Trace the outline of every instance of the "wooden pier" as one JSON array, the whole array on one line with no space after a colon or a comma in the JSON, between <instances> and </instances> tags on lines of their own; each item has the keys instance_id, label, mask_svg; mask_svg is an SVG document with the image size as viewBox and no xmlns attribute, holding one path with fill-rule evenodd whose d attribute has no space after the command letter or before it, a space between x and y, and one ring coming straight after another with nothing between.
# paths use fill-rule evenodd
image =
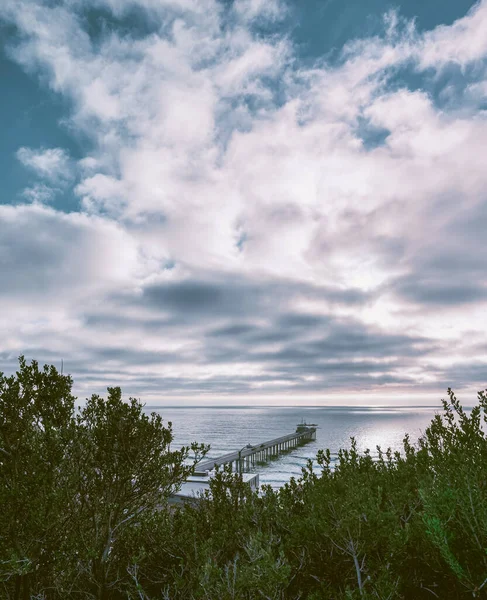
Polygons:
<instances>
[{"instance_id":1,"label":"wooden pier","mask_svg":"<svg viewBox=\"0 0 487 600\"><path fill-rule=\"evenodd\" d=\"M240 473L259 462L265 462L282 453L290 451L302 444L316 439L316 425L299 424L297 428L296 432L259 444L253 445L248 445L237 451L226 454L215 459L207 460L199 464L196 469L195 474L203 474L225 464L230 464L232 470Z\"/></svg>"}]
</instances>

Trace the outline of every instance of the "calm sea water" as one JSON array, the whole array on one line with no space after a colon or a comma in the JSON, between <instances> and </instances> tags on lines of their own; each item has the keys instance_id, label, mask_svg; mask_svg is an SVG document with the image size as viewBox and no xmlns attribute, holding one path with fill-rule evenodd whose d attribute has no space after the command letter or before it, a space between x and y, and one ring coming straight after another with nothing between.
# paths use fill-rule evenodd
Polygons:
<instances>
[{"instance_id":1,"label":"calm sea water","mask_svg":"<svg viewBox=\"0 0 487 600\"><path fill-rule=\"evenodd\" d=\"M165 407L160 408L146 407L147 412L159 412L165 421L173 422L174 447L186 445L193 441L210 444L209 459L229 452L238 450L247 444L257 444L295 431L297 424L304 420L309 423L315 423L319 426L316 440L262 466L254 467L259 474L260 483L280 487L292 476L299 476L308 458L314 459L319 449L329 448L332 454L350 446L350 437L354 436L361 451L369 448L374 455L378 444L384 449L402 450L402 443L405 433L409 433L412 441L416 441L439 409L439 407L390 407L386 408L344 407L200 407L183 408Z\"/></svg>"}]
</instances>

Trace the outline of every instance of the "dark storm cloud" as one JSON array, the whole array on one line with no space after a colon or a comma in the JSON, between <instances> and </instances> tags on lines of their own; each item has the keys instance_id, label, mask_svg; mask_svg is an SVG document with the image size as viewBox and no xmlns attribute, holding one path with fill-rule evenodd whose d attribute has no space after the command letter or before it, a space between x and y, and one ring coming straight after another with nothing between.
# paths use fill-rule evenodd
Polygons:
<instances>
[{"instance_id":1,"label":"dark storm cloud","mask_svg":"<svg viewBox=\"0 0 487 600\"><path fill-rule=\"evenodd\" d=\"M104 362L113 362L117 364L130 364L136 366L144 366L170 364L185 362L188 357L184 357L180 354L166 351L145 351L137 349L124 348L120 347L113 348L101 347L90 351L96 358Z\"/></svg>"},{"instance_id":2,"label":"dark storm cloud","mask_svg":"<svg viewBox=\"0 0 487 600\"><path fill-rule=\"evenodd\" d=\"M438 252L429 252L427 257L420 263L421 269L431 273L440 273L444 275L449 274L452 282L459 281L466 276L473 279L478 278L480 284L487 275L487 264L485 258L479 247L470 249L466 248L464 244L460 244L455 248L442 249ZM468 235L472 235L471 231Z\"/></svg>"},{"instance_id":3,"label":"dark storm cloud","mask_svg":"<svg viewBox=\"0 0 487 600\"><path fill-rule=\"evenodd\" d=\"M336 322L328 317L287 313L280 318L279 314L265 326L234 327L235 338L231 336L231 327L222 330L224 334L220 340L211 327L201 338L198 351L183 350L179 352L142 351L136 348L108 347L91 348L65 357L65 371L73 374L76 383L88 389L87 394L104 392L106 385L121 385L126 395L169 394L175 397L194 394L200 394L211 397L212 393L234 394L263 393L271 389L275 393L297 390L303 393L337 390L346 387L349 391L388 385L406 385L412 389L420 387L415 377L404 374L405 367L417 366L416 356L428 357L436 345L418 336L392 336L369 329L352 320ZM436 375L439 385L429 386L433 389L459 388L482 380L487 374L487 364L480 363L470 366L442 370L424 361L425 372ZM172 366L233 364L259 366L259 371L251 375L242 374L226 375L216 374L199 379L194 376L171 376ZM265 350L266 344L238 334L266 330L269 337L280 325L283 319L294 325L292 342L285 341L274 351ZM53 362L60 368L60 362L53 359L53 354L41 348L26 348L26 358L38 357L40 361ZM315 330L313 324L323 320L328 323L329 331L328 336L309 340ZM126 368L126 364L144 369L136 372ZM185 326L181 333L188 336L192 326ZM12 355L4 356L6 363L12 362ZM165 375L158 374L158 367L164 367Z\"/></svg>"},{"instance_id":4,"label":"dark storm cloud","mask_svg":"<svg viewBox=\"0 0 487 600\"><path fill-rule=\"evenodd\" d=\"M235 324L222 327L211 330L207 333L208 336L212 336L218 338L223 338L228 337L233 338L245 336L254 332L259 331L259 328L253 325L245 324Z\"/></svg>"},{"instance_id":5,"label":"dark storm cloud","mask_svg":"<svg viewBox=\"0 0 487 600\"><path fill-rule=\"evenodd\" d=\"M215 394L236 394L243 395L268 391L268 384L272 382L272 392L298 391L303 393L312 392L329 391L348 382L350 389L359 389L371 384L378 385L389 383L402 383L415 384L414 379L401 376L394 376L388 374L373 376L366 373L344 374L337 374L329 373L312 381L304 381L301 377L290 374L270 373L250 377L240 376L216 376L199 380L195 378L182 378L158 376L149 377L137 375L136 391L130 380L123 378L124 372L106 371L98 377L92 373L80 377L81 382L95 387L101 376L114 379L114 384L121 385L126 394L139 396L143 398L144 394L160 394L164 392L170 392L171 396L183 396L196 393L208 395ZM97 392L105 390L96 388Z\"/></svg>"},{"instance_id":6,"label":"dark storm cloud","mask_svg":"<svg viewBox=\"0 0 487 600\"><path fill-rule=\"evenodd\" d=\"M172 326L181 324L180 322L170 317L162 318L154 318L141 316L137 317L133 317L122 314L108 314L100 312L101 313L91 313L83 315L83 321L86 327L93 328L99 327L105 331L134 330L139 331L143 330L154 331L162 331L166 330Z\"/></svg>"},{"instance_id":7,"label":"dark storm cloud","mask_svg":"<svg viewBox=\"0 0 487 600\"><path fill-rule=\"evenodd\" d=\"M159 366L165 370L165 375L152 377L138 372L136 393L163 391L178 395L199 391L203 393L242 393L271 390L275 391L298 388L304 392L329 389L349 383L354 386L379 385L410 382L401 372L400 366L410 364L413 357L426 355L436 347L429 340L420 336L393 335L379 329L366 326L356 319L336 316L332 311L336 297L355 302L357 297L334 289L293 282L278 281L262 282L242 277L225 280L201 279L149 286L137 297L117 296L119 310L87 313L84 322L86 329L100 334L123 330L138 339L158 338L163 341L176 338L191 340L191 346L183 345L179 351L166 352L100 344L98 350L87 347L84 354L96 357L96 364L105 366L107 376L124 377L123 365L128 364L155 372ZM195 377L170 377L171 369L192 365L196 368L239 364L250 368L253 375L206 376L203 381ZM323 306L322 312L304 312L295 308L297 302L310 299ZM97 380L97 373L88 380L89 372L81 359L71 365L86 382ZM369 296L362 294L363 303Z\"/></svg>"},{"instance_id":8,"label":"dark storm cloud","mask_svg":"<svg viewBox=\"0 0 487 600\"><path fill-rule=\"evenodd\" d=\"M253 281L243 278L229 278L224 280L190 280L153 285L146 288L143 293L141 304L157 310L170 310L177 314L198 317L221 315L236 315L252 311L256 308L271 310L280 304L289 302L289 298L305 297L310 299L347 304L366 303L371 298L368 294L356 289L345 289L314 286L297 282L277 281L263 282Z\"/></svg>"},{"instance_id":9,"label":"dark storm cloud","mask_svg":"<svg viewBox=\"0 0 487 600\"><path fill-rule=\"evenodd\" d=\"M82 320L85 343L63 354L65 368L86 391L79 394L81 398L93 392L101 393L107 385L122 385L127 394L141 396L145 393L180 395L198 393L263 393L298 389L304 393L331 389L345 385L354 387L377 386L408 381L398 367L407 364L413 356L425 354L434 346L427 340L414 336L395 336L367 327L354 319L334 316L329 297L336 298L340 291L303 284L278 281L266 283L242 278L228 281L199 280L148 287L137 297L117 296L105 307L87 311ZM60 365L59 354L31 344L21 350L28 357ZM323 302L323 312L304 312L295 308L295 303L305 299ZM218 375L219 366L239 364L253 374ZM184 343L176 350L157 350L173 339L191 340L191 344ZM104 337L123 332L127 338L126 345L104 342ZM197 368L216 367L216 373L198 379ZM140 349L140 340L144 340L145 349ZM12 357L6 357L6 363L12 363ZM191 368L191 375L183 369Z\"/></svg>"},{"instance_id":10,"label":"dark storm cloud","mask_svg":"<svg viewBox=\"0 0 487 600\"><path fill-rule=\"evenodd\" d=\"M416 356L430 352L436 347L426 338L417 336L395 335L369 328L353 319L339 319L329 316L287 312L284 316L277 315L265 325L243 325L235 328L238 333L232 334L227 327L209 332L209 350L225 346L226 350L222 354L223 359L230 345L237 352L245 351L253 362L271 360L282 361L343 358L343 356L385 358L392 356ZM282 343L281 347L277 350L270 352L259 351L259 346L264 346L270 342ZM221 341L218 332L222 332Z\"/></svg>"},{"instance_id":11,"label":"dark storm cloud","mask_svg":"<svg viewBox=\"0 0 487 600\"><path fill-rule=\"evenodd\" d=\"M451 243L446 247L429 248L420 256L411 261L411 269L410 273L397 279L391 286L394 292L406 301L429 306L433 305L449 307L459 306L486 300L487 296L487 264L480 249L476 244L457 237L455 243Z\"/></svg>"},{"instance_id":12,"label":"dark storm cloud","mask_svg":"<svg viewBox=\"0 0 487 600\"><path fill-rule=\"evenodd\" d=\"M412 275L401 279L396 283L395 288L396 293L406 300L428 305L455 306L481 301L487 299L487 287L481 283L477 285L472 283L458 282L445 280L431 279L415 275Z\"/></svg>"},{"instance_id":13,"label":"dark storm cloud","mask_svg":"<svg viewBox=\"0 0 487 600\"><path fill-rule=\"evenodd\" d=\"M131 261L135 256L134 247L125 232L115 223L105 221L99 217L83 215L79 213L60 213L44 205L34 203L16 207L0 204L0 268L6 284L0 286L0 299L8 303L29 305L39 310L64 302L79 302L81 296L89 295L91 290L99 290L128 281ZM120 262L120 255L124 256L124 263ZM42 315L36 320L42 320Z\"/></svg>"},{"instance_id":14,"label":"dark storm cloud","mask_svg":"<svg viewBox=\"0 0 487 600\"><path fill-rule=\"evenodd\" d=\"M417 365L417 357L430 358L435 351L441 350L441 344L418 335L392 334L377 327L368 326L356 319L337 315L334 309L338 297L342 306L353 306L358 299L365 305L371 297L367 294L282 280L264 282L246 277L224 279L210 278L147 286L139 296L115 295L105 307L87 311L82 318L86 343L64 356L66 372L72 373L76 382L89 390L79 396L103 392L106 385L121 385L127 394L143 397L144 393L180 396L195 394L224 394L275 393L297 390L304 393L341 389L356 390L401 384L415 389L419 383L403 370ZM467 374L461 370L442 371L425 362L425 370L438 376L444 387L462 385L482 377L482 365ZM27 357L60 365L57 354L32 345L24 350ZM104 336L122 332L128 336L126 345L103 342ZM192 341L181 345L178 350L157 350L173 339ZM296 308L303 301L311 300L323 309L305 312ZM424 264L424 269L434 270L443 267L438 257L432 256ZM240 365L231 376L217 373L223 365ZM198 378L197 368L215 367L214 372ZM5 357L5 364L12 363L12 357ZM145 349L140 349L140 340L144 340Z\"/></svg>"},{"instance_id":15,"label":"dark storm cloud","mask_svg":"<svg viewBox=\"0 0 487 600\"><path fill-rule=\"evenodd\" d=\"M487 227L487 203L484 190L484 198L480 201L472 208L457 217L448 227L448 233L454 236L468 237L473 247L476 247L480 257L482 248L482 238L485 234Z\"/></svg>"},{"instance_id":16,"label":"dark storm cloud","mask_svg":"<svg viewBox=\"0 0 487 600\"><path fill-rule=\"evenodd\" d=\"M452 387L454 390L456 385L460 388L469 385L477 385L478 391L487 389L487 355L484 362L476 360L469 364L455 365L442 370L438 374L438 381L443 384L443 387Z\"/></svg>"},{"instance_id":17,"label":"dark storm cloud","mask_svg":"<svg viewBox=\"0 0 487 600\"><path fill-rule=\"evenodd\" d=\"M330 315L300 313L287 310L281 315L277 314L263 322L248 323L208 330L204 345L204 355L210 364L241 362L262 366L264 380L269 383L275 380L284 380L298 384L305 390L326 389L339 383L363 384L373 381L377 384L411 382L409 378L400 373L401 368L411 364L417 356L425 356L433 352L438 346L425 337L389 334L373 328L368 328L354 319L338 319ZM269 343L274 348L268 349Z\"/></svg>"},{"instance_id":18,"label":"dark storm cloud","mask_svg":"<svg viewBox=\"0 0 487 600\"><path fill-rule=\"evenodd\" d=\"M487 265L483 240L487 226L487 202L483 201L473 206L468 206L454 218L449 218L442 226L436 225L438 214L451 213L464 200L455 196L440 197L433 205L437 213L432 212L433 208L429 209L433 232L426 234L419 250L409 253L407 260L403 260L401 265L409 271L404 275L397 278L386 286L406 302L422 305L426 308L436 307L455 308L487 300Z\"/></svg>"},{"instance_id":19,"label":"dark storm cloud","mask_svg":"<svg viewBox=\"0 0 487 600\"><path fill-rule=\"evenodd\" d=\"M362 324L353 321L349 323L338 322L331 330L329 334L320 340L313 343L312 346L328 356L359 355L378 357L401 356L409 356L431 351L431 343L429 349L424 345L428 345L428 339L412 336L390 334L369 329Z\"/></svg>"},{"instance_id":20,"label":"dark storm cloud","mask_svg":"<svg viewBox=\"0 0 487 600\"><path fill-rule=\"evenodd\" d=\"M172 283L167 285L150 287L144 291L144 296L148 303L158 308L166 308L180 312L192 312L205 313L217 311L222 309L227 310L232 307L238 309L236 303L240 304L241 299L239 296L237 289L229 286L207 282L197 281L183 281L176 284Z\"/></svg>"},{"instance_id":21,"label":"dark storm cloud","mask_svg":"<svg viewBox=\"0 0 487 600\"><path fill-rule=\"evenodd\" d=\"M55 285L64 279L73 277L66 268L65 261L65 248L68 241L78 246L82 241L82 231L68 222L66 227L59 226L58 220L51 213L32 210L22 215L21 219L13 221L8 213L0 215L0 263L4 276L8 277L9 285L0 287L0 295L10 295L14 293L35 294L41 289L45 289Z\"/></svg>"},{"instance_id":22,"label":"dark storm cloud","mask_svg":"<svg viewBox=\"0 0 487 600\"><path fill-rule=\"evenodd\" d=\"M314 328L327 325L330 323L331 318L323 315L318 315L298 313L287 313L279 316L277 320L277 326L288 329Z\"/></svg>"}]
</instances>

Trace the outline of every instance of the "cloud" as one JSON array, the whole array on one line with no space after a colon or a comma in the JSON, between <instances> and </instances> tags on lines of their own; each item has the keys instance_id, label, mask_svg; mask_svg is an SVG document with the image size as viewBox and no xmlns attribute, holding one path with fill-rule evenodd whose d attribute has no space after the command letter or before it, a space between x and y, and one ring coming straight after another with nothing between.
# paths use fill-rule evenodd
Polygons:
<instances>
[{"instance_id":1,"label":"cloud","mask_svg":"<svg viewBox=\"0 0 487 600\"><path fill-rule=\"evenodd\" d=\"M0 206L0 244L3 277L7 283L0 292L3 301L15 305L32 306L34 316L38 306L41 312L46 306L59 305L88 298L94 294L133 283L133 278L137 273L137 248L127 234L115 223L77 213L65 214L40 205L25 205L11 206Z\"/></svg>"},{"instance_id":2,"label":"cloud","mask_svg":"<svg viewBox=\"0 0 487 600\"><path fill-rule=\"evenodd\" d=\"M485 33L485 27L487 8L486 0L480 0L469 12L466 16L458 20L450 26L438 26L432 31L425 33L422 44L417 50L419 66L424 69L431 67L438 69L449 63L455 63L464 66L474 61L485 61L487 50L487 37Z\"/></svg>"},{"instance_id":3,"label":"cloud","mask_svg":"<svg viewBox=\"0 0 487 600\"><path fill-rule=\"evenodd\" d=\"M278 311L278 313L288 307L298 306L303 302L311 302L323 311L327 311L330 307L343 306L355 307L366 304L372 300L368 295L358 290L319 286L274 278L257 279L250 276L226 276L207 274L207 279L188 278L171 280L168 275L160 282L146 285L141 295L134 301L152 311L169 314L187 321L200 321L213 324L228 319L239 319L256 314L261 318L268 318ZM294 315L305 323L310 315ZM281 322L284 329L289 323L283 318Z\"/></svg>"},{"instance_id":4,"label":"cloud","mask_svg":"<svg viewBox=\"0 0 487 600\"><path fill-rule=\"evenodd\" d=\"M278 20L284 18L288 12L288 6L279 0L236 0L233 5L234 10L238 16L246 21L251 21L258 18L268 20Z\"/></svg>"},{"instance_id":5,"label":"cloud","mask_svg":"<svg viewBox=\"0 0 487 600\"><path fill-rule=\"evenodd\" d=\"M26 168L30 169L38 176L52 182L56 182L70 177L71 172L69 156L66 151L61 148L41 149L36 150L31 148L21 147L16 154L17 158Z\"/></svg>"},{"instance_id":6,"label":"cloud","mask_svg":"<svg viewBox=\"0 0 487 600\"><path fill-rule=\"evenodd\" d=\"M35 203L41 203L41 204L50 202L56 194L56 189L52 187L48 186L44 184L35 184L34 186L28 187L23 190L22 195L26 200Z\"/></svg>"},{"instance_id":7,"label":"cloud","mask_svg":"<svg viewBox=\"0 0 487 600\"><path fill-rule=\"evenodd\" d=\"M8 284L2 291L3 308L14 311L21 329L5 318L0 326L8 353L24 350L54 357L67 352L84 385L100 385L120 376L134 392L177 394L207 393L272 394L368 389L385 395L393 390L429 390L451 376L451 383L467 384L451 361L478 365L468 372L477 384L484 373L475 329L485 329L485 273L481 241L487 216L484 150L487 133L485 113L487 2L479 2L462 20L422 33L394 12L386 14L383 34L351 41L333 57L302 60L283 19L290 6L277 1L239 0L230 7L215 1L95 0L60 3L6 0L0 8L0 16L17 30L8 43L10 56L66 99L70 107L64 121L89 151L75 166L64 149L19 149L18 159L42 180L24 192L26 199L48 201L51 190L64 186L80 199L79 212L64 214L39 206L0 207L0 241ZM99 31L86 26L96 14ZM44 339L53 340L49 353Z\"/></svg>"}]
</instances>

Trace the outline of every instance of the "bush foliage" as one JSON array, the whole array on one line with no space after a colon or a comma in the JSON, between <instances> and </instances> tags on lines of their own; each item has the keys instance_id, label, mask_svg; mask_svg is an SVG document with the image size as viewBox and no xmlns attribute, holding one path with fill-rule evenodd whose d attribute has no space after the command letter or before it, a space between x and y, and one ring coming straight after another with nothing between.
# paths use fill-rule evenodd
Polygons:
<instances>
[{"instance_id":1,"label":"bush foliage","mask_svg":"<svg viewBox=\"0 0 487 600\"><path fill-rule=\"evenodd\" d=\"M172 429L155 414L148 416L135 398L124 402L119 388L109 388L107 399L94 395L77 411L70 377L59 374L54 367L29 365L21 357L19 371L9 378L0 374L0 597L8 599L202 599L277 599L382 600L487 598L487 392L479 392L477 405L467 414L450 389L443 408L414 447L406 435L403 453L379 450L379 459L358 452L354 441L333 466L329 451L318 452L319 476L309 463L298 480L293 479L279 491L264 486L259 493L253 492L235 475L224 469L212 481L210 493L197 502L170 509L166 501L209 448L199 444L171 451Z\"/></svg>"}]
</instances>

